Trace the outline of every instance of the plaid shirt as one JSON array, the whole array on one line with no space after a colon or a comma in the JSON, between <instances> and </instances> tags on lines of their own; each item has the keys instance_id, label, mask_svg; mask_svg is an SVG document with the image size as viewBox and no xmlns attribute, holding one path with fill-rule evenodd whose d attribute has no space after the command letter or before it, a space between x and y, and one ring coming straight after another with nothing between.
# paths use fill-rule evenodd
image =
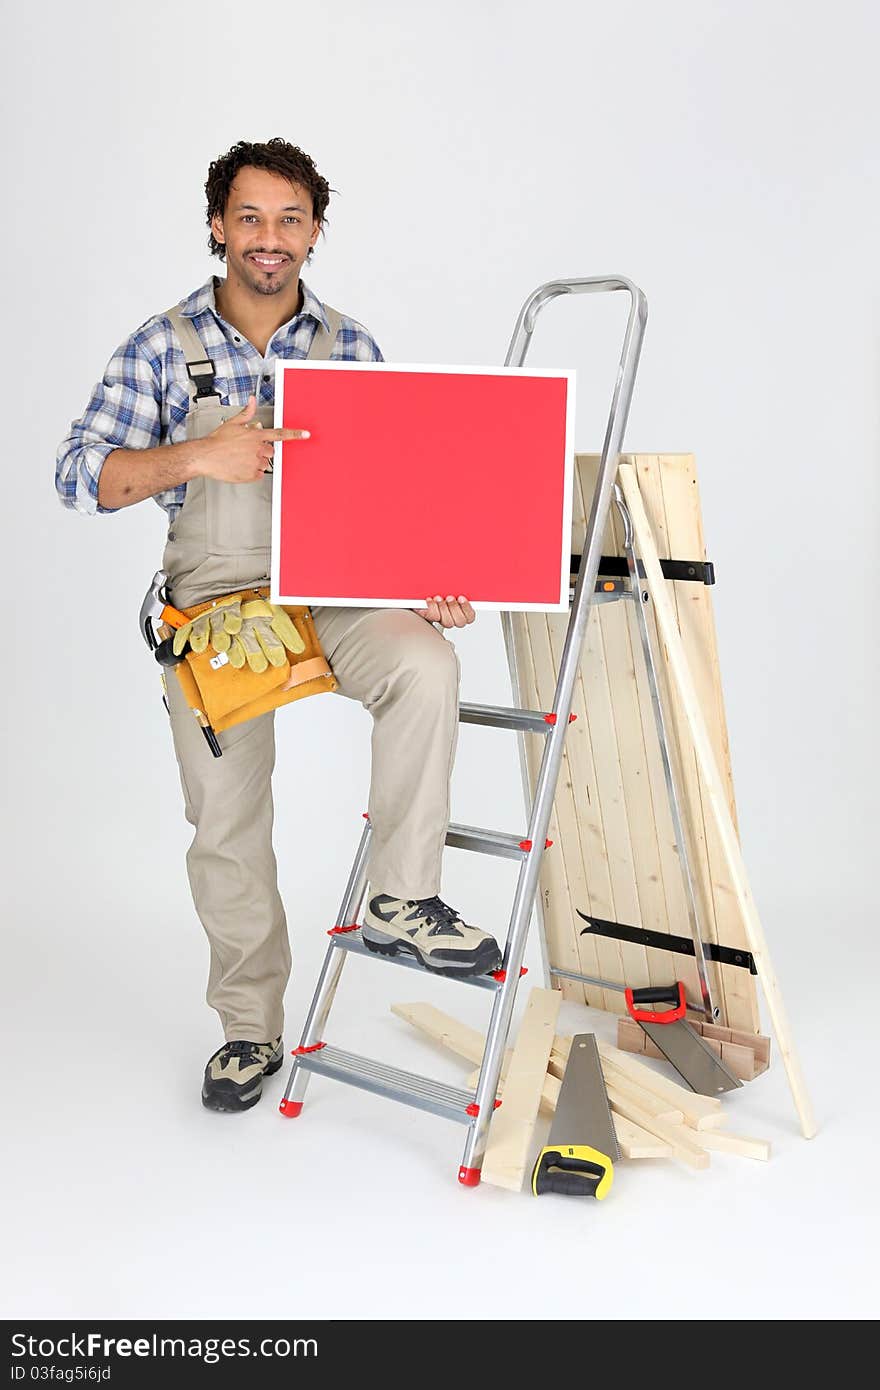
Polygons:
<instances>
[{"instance_id":1,"label":"plaid shirt","mask_svg":"<svg viewBox=\"0 0 880 1390\"><path fill-rule=\"evenodd\" d=\"M149 319L116 349L81 418L72 422L70 434L59 447L56 459L56 489L63 504L85 515L116 511L98 503L98 481L105 458L115 449L141 449L184 442L190 399L185 358L169 319L162 313ZM274 332L264 356L216 311L213 277L182 302L182 313L190 318L215 368L215 385L225 405L246 406L248 396L254 392L260 405L274 405L274 360L306 357L319 324L330 329L323 306L302 280L303 310ZM362 325L344 316L331 355L332 360L383 361L378 345ZM154 499L173 520L184 503L185 484L156 494Z\"/></svg>"}]
</instances>

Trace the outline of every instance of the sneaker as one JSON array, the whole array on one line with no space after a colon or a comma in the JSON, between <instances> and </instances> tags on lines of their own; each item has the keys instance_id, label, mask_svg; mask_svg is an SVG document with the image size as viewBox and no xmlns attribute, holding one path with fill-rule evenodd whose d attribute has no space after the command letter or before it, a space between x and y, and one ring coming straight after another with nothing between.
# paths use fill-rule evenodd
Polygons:
<instances>
[{"instance_id":1,"label":"sneaker","mask_svg":"<svg viewBox=\"0 0 880 1390\"><path fill-rule=\"evenodd\" d=\"M248 1109L258 1102L262 1093L263 1077L274 1074L282 1066L284 1054L281 1036L268 1043L259 1043L238 1040L227 1042L210 1058L205 1070L201 1101L208 1108L219 1111L239 1111Z\"/></svg>"},{"instance_id":2,"label":"sneaker","mask_svg":"<svg viewBox=\"0 0 880 1390\"><path fill-rule=\"evenodd\" d=\"M481 930L464 922L456 910L448 906L437 896L420 900L402 900L386 894L378 894L369 899L362 930L362 940L369 950L392 956L401 951L414 955L423 966L436 973L460 977L487 973L500 967L503 956L495 939Z\"/></svg>"}]
</instances>

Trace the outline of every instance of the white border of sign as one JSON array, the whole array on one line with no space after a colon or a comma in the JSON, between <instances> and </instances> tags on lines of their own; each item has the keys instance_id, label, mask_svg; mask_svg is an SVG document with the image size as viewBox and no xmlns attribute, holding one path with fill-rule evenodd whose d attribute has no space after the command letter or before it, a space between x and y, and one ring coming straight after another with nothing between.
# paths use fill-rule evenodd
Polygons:
<instances>
[{"instance_id":1,"label":"white border of sign","mask_svg":"<svg viewBox=\"0 0 880 1390\"><path fill-rule=\"evenodd\" d=\"M576 373L573 369L525 368L437 364L332 361L312 362L305 359L277 359L275 365L275 428L282 428L284 379L287 372L305 370L328 371L409 372L496 376L547 377L567 380L565 438L564 483L561 546L560 601L555 604L481 602L471 601L474 609L497 611L567 611L569 607L571 521L573 486L575 401ZM425 594L410 599L374 597L326 596L311 598L299 595L283 595L279 594L280 562L280 499L283 473L282 444L280 440L274 445L271 568L271 602L294 606L314 604L320 606L418 608L425 607Z\"/></svg>"}]
</instances>

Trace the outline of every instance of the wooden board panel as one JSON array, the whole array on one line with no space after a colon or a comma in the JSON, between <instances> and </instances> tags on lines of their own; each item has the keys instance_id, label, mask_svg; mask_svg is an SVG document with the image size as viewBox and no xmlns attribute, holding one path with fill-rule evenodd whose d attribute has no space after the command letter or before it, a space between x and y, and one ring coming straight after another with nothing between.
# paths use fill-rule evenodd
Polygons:
<instances>
[{"instance_id":1,"label":"wooden board panel","mask_svg":"<svg viewBox=\"0 0 880 1390\"><path fill-rule=\"evenodd\" d=\"M637 927L689 937L688 911L633 603L598 604L590 614L572 707L578 718L568 729L550 836L555 845L543 856L540 882L549 960L553 966L635 987L684 979L691 997L698 998L696 967L693 959L579 932L585 924L576 911ZM704 816L703 789L681 709L667 676L663 644L657 640L650 603L647 609L674 764L682 790L684 817L707 941L748 949L745 930L711 817ZM693 455L624 455L636 468L640 490L662 558L704 560L705 552ZM733 788L709 587L696 583L668 582L675 595L677 619L734 815ZM517 669L522 703L529 708L552 708L566 624L566 615L512 614ZM754 978L741 968L708 963L720 1023L751 1035L760 1027ZM573 503L572 550L580 554L598 463L596 455L578 455ZM556 980L565 995L620 1015L624 1007L622 993ZM613 506L602 552L622 555L622 525ZM534 789L544 741L525 736L530 782Z\"/></svg>"},{"instance_id":2,"label":"wooden board panel","mask_svg":"<svg viewBox=\"0 0 880 1390\"><path fill-rule=\"evenodd\" d=\"M482 1181L515 1191L521 1190L530 1156L531 1143L554 1037L555 1022L562 1001L558 991L532 988L513 1049L505 1084L503 1106L493 1117L481 1170Z\"/></svg>"}]
</instances>

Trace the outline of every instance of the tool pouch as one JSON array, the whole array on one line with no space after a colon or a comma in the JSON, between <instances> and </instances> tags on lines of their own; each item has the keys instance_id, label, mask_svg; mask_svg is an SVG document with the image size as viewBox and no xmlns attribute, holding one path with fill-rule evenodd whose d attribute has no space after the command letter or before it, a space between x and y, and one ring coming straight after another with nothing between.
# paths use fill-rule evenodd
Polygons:
<instances>
[{"instance_id":1,"label":"tool pouch","mask_svg":"<svg viewBox=\"0 0 880 1390\"><path fill-rule=\"evenodd\" d=\"M234 668L210 647L201 653L186 652L185 659L174 667L188 705L205 715L216 733L283 705L310 695L336 690L338 683L323 653L308 607L284 606L305 645L301 654L286 653L287 659L281 667L270 666L264 673L255 673L246 665L240 669ZM188 620L201 615L223 599L268 598L267 589L247 589L183 610Z\"/></svg>"}]
</instances>

